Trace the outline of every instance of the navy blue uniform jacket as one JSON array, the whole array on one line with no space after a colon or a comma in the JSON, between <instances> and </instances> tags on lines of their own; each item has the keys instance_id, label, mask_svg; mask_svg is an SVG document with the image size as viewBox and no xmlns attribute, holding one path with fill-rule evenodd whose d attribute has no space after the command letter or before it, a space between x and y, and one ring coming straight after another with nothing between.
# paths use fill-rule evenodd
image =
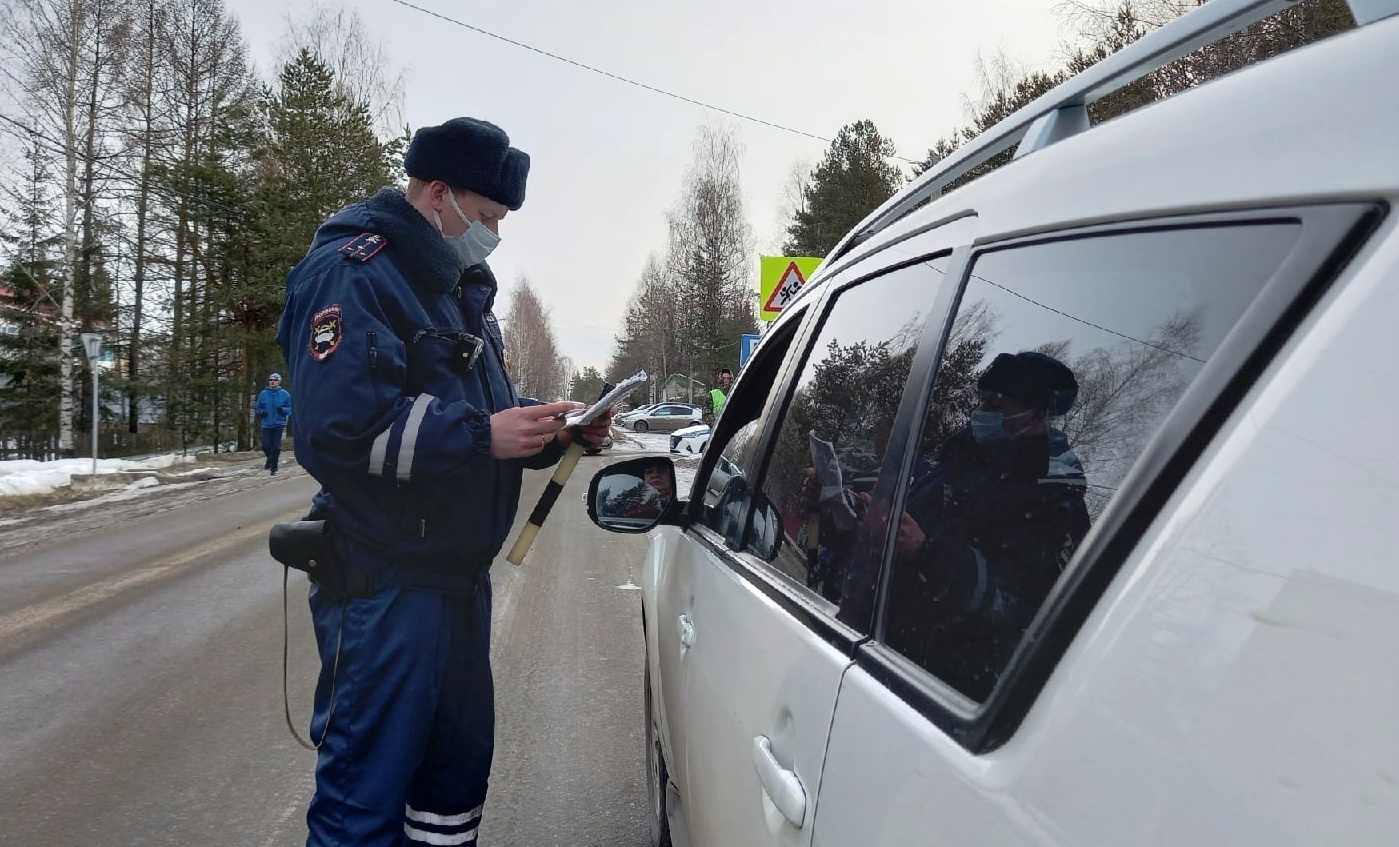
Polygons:
<instances>
[{"instance_id":1,"label":"navy blue uniform jacket","mask_svg":"<svg viewBox=\"0 0 1399 847\"><path fill-rule=\"evenodd\" d=\"M439 232L395 189L385 188L368 200L343 209L320 226L308 255L288 275L286 304L277 336L298 394L298 424L294 436L297 460L322 486L315 514L331 510L337 534L373 556L375 566L474 568L489 563L504 543L516 513L523 467L548 467L563 453L556 441L530 460L499 461L490 457L490 415L499 410L538 402L519 398L503 366L503 340L491 310L497 283L485 264L463 270Z\"/></svg>"}]
</instances>

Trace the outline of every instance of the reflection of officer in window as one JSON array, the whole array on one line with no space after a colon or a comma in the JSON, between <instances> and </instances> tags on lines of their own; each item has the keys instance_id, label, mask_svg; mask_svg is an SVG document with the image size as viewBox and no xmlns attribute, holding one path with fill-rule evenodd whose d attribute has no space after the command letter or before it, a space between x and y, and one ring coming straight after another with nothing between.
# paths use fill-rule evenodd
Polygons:
<instances>
[{"instance_id":1,"label":"reflection of officer in window","mask_svg":"<svg viewBox=\"0 0 1399 847\"><path fill-rule=\"evenodd\" d=\"M1063 432L1047 425L1048 418L1067 413L1077 397L1078 385L1070 369L1047 354L1026 352L998 355L977 381L979 404L968 424L915 466L897 538L886 641L973 698L984 699L1089 526L1083 468Z\"/></svg>"}]
</instances>

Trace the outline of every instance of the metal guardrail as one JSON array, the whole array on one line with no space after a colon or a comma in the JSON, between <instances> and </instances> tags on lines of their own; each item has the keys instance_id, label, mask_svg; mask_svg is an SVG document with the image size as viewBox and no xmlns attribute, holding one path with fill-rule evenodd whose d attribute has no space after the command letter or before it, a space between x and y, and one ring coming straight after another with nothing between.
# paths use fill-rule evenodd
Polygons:
<instances>
[{"instance_id":1,"label":"metal guardrail","mask_svg":"<svg viewBox=\"0 0 1399 847\"><path fill-rule=\"evenodd\" d=\"M1141 38L1022 107L945 158L871 213L836 245L825 261L832 266L855 246L892 224L922 203L939 195L946 186L1018 143L1016 158L1088 129L1087 106L1181 58L1297 4L1303 0L1213 0ZM1399 13L1399 0L1347 0L1353 16L1361 26Z\"/></svg>"}]
</instances>

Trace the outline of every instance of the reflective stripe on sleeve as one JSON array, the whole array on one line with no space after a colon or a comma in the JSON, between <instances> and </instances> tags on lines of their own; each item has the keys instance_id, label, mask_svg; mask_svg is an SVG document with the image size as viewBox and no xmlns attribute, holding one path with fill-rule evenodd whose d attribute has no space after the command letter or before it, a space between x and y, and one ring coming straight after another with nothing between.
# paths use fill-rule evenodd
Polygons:
<instances>
[{"instance_id":1,"label":"reflective stripe on sleeve","mask_svg":"<svg viewBox=\"0 0 1399 847\"><path fill-rule=\"evenodd\" d=\"M378 476L383 474L387 451L392 425L391 425L376 437L372 445L369 460L369 474Z\"/></svg>"},{"instance_id":2,"label":"reflective stripe on sleeve","mask_svg":"<svg viewBox=\"0 0 1399 847\"><path fill-rule=\"evenodd\" d=\"M418 395L414 402L405 425L399 448L397 467L397 479L402 483L410 480L418 433L427 410L428 405L437 398L425 393Z\"/></svg>"}]
</instances>

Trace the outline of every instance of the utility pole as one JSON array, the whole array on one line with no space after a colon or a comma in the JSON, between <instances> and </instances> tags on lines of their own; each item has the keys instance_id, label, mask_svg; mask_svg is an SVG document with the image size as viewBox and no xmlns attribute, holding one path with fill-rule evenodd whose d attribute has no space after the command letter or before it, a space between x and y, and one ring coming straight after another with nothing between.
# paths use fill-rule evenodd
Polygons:
<instances>
[{"instance_id":1,"label":"utility pole","mask_svg":"<svg viewBox=\"0 0 1399 847\"><path fill-rule=\"evenodd\" d=\"M99 387L98 362L101 354L102 346L102 336L98 333L81 333L80 337L88 359L92 376L93 392L93 399L91 423L92 433L92 470L93 476L97 474Z\"/></svg>"}]
</instances>

